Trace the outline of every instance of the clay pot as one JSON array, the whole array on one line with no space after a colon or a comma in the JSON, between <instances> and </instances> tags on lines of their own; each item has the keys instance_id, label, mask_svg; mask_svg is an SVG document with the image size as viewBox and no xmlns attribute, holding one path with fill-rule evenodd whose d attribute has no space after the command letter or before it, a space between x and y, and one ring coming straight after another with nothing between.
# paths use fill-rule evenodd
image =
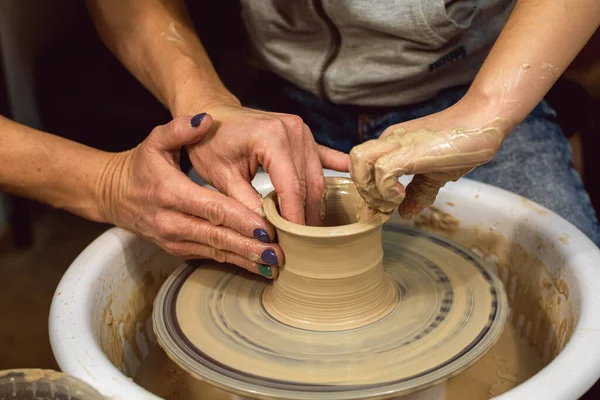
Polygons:
<instances>
[{"instance_id":1,"label":"clay pot","mask_svg":"<svg viewBox=\"0 0 600 400\"><path fill-rule=\"evenodd\" d=\"M285 262L280 268L279 278L265 290L263 300L265 308L275 318L289 325L310 330L329 331L356 328L378 320L386 315L396 307L398 298L397 287L386 275L383 268L382 225L389 217L380 213L365 222L357 222L357 210L361 199L352 181L347 178L326 178L328 186L325 202L324 224L320 228L291 223L280 216L276 192L271 192L264 200L264 209L267 219L275 226L279 244L285 253Z\"/></svg>"}]
</instances>

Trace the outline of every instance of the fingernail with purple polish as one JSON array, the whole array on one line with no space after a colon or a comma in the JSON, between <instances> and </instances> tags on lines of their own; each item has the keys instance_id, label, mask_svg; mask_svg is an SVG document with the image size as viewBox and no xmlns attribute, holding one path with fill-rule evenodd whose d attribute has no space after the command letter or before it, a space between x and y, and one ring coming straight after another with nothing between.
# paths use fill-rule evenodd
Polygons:
<instances>
[{"instance_id":1,"label":"fingernail with purple polish","mask_svg":"<svg viewBox=\"0 0 600 400\"><path fill-rule=\"evenodd\" d=\"M269 234L264 229L260 228L259 229L255 229L253 232L254 237L258 240L264 243L269 243L270 241Z\"/></svg>"},{"instance_id":2,"label":"fingernail with purple polish","mask_svg":"<svg viewBox=\"0 0 600 400\"><path fill-rule=\"evenodd\" d=\"M191 119L190 123L193 128L197 128L200 125L206 114L207 113L200 113L191 118Z\"/></svg>"},{"instance_id":3,"label":"fingernail with purple polish","mask_svg":"<svg viewBox=\"0 0 600 400\"><path fill-rule=\"evenodd\" d=\"M267 264L274 266L278 265L278 259L276 254L273 249L268 249L264 251L263 252L261 256L262 260Z\"/></svg>"}]
</instances>

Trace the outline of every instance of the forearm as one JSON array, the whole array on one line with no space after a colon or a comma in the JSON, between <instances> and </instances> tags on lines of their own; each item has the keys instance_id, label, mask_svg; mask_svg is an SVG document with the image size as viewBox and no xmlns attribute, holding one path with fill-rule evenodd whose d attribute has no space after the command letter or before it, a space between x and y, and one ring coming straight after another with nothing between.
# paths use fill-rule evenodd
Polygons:
<instances>
[{"instance_id":1,"label":"forearm","mask_svg":"<svg viewBox=\"0 0 600 400\"><path fill-rule=\"evenodd\" d=\"M99 207L103 194L101 189L107 181L113 178L107 171L113 170L110 166L119 160L118 155L102 152L74 142L21 125L0 116L0 190L5 191L46 203L56 208L64 209L88 219L100 222L106 222Z\"/></svg>"},{"instance_id":2,"label":"forearm","mask_svg":"<svg viewBox=\"0 0 600 400\"><path fill-rule=\"evenodd\" d=\"M88 7L98 30L105 43L137 79L176 116L200 112L202 107L211 103L223 101L237 103L237 99L226 89L217 74L191 23L183 0L87 0Z\"/></svg>"},{"instance_id":3,"label":"forearm","mask_svg":"<svg viewBox=\"0 0 600 400\"><path fill-rule=\"evenodd\" d=\"M513 126L521 122L543 98L560 76L581 50L600 24L600 2L596 0L518 0L510 18L476 78L466 98L476 106L483 105L488 110L490 119L508 122L506 126Z\"/></svg>"}]
</instances>

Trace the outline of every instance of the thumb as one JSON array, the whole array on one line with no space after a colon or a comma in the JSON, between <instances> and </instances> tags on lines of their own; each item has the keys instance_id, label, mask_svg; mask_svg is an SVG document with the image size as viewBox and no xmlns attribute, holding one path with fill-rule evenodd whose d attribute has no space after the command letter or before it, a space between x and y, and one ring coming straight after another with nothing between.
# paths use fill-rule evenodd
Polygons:
<instances>
[{"instance_id":1,"label":"thumb","mask_svg":"<svg viewBox=\"0 0 600 400\"><path fill-rule=\"evenodd\" d=\"M405 189L406 196L398 208L400 216L404 218L408 218L417 215L427 207L433 204L441 187L445 185L447 181L445 180L437 180L422 174L414 176L412 180Z\"/></svg>"},{"instance_id":2,"label":"thumb","mask_svg":"<svg viewBox=\"0 0 600 400\"><path fill-rule=\"evenodd\" d=\"M415 216L434 203L439 191L447 182L455 182L463 176L470 172L473 168L464 168L451 171L435 172L424 174L416 174L406 189L406 196L404 200L398 208L399 214L404 218Z\"/></svg>"},{"instance_id":3,"label":"thumb","mask_svg":"<svg viewBox=\"0 0 600 400\"><path fill-rule=\"evenodd\" d=\"M155 128L151 133L148 138L151 143L160 150L167 151L175 151L184 146L191 145L200 141L208 132L212 124L213 120L211 116L205 113L202 113L192 117L186 116L177 117L167 124Z\"/></svg>"}]
</instances>

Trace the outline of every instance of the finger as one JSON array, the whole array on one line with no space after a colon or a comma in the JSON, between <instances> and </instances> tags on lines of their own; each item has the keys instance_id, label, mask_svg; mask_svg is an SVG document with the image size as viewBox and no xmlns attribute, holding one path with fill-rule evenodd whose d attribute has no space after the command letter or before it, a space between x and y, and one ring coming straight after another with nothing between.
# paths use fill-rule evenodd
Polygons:
<instances>
[{"instance_id":1,"label":"finger","mask_svg":"<svg viewBox=\"0 0 600 400\"><path fill-rule=\"evenodd\" d=\"M166 246L165 250L167 250L170 254L187 259L211 259L221 263L227 263L239 266L253 273L272 279L278 278L278 268L273 266L268 266L251 261L237 254L230 252L213 248L196 242L173 242Z\"/></svg>"},{"instance_id":2,"label":"finger","mask_svg":"<svg viewBox=\"0 0 600 400\"><path fill-rule=\"evenodd\" d=\"M410 155L405 154L405 149L401 148L382 156L376 161L374 166L375 184L380 197L381 204L379 210L383 212L388 212L393 210L405 199L405 190L403 185L398 182L398 178L406 174L411 166L409 163Z\"/></svg>"},{"instance_id":3,"label":"finger","mask_svg":"<svg viewBox=\"0 0 600 400\"><path fill-rule=\"evenodd\" d=\"M321 145L317 145L317 149L320 161L323 168L331 169L340 172L349 172L350 164L350 159L349 155L339 151Z\"/></svg>"},{"instance_id":4,"label":"finger","mask_svg":"<svg viewBox=\"0 0 600 400\"><path fill-rule=\"evenodd\" d=\"M225 193L230 197L239 201L250 210L263 217L264 217L264 212L262 208L262 197L250 183L240 175L229 175L226 181Z\"/></svg>"},{"instance_id":5,"label":"finger","mask_svg":"<svg viewBox=\"0 0 600 400\"><path fill-rule=\"evenodd\" d=\"M287 138L288 138L290 153L296 169L300 185L304 194L303 209L306 209L307 188L306 173L305 169L306 165L306 158L305 137L307 133L312 135L300 117L293 115L289 115L282 119L285 125ZM304 211L304 218L301 222L302 226L306 223L306 214Z\"/></svg>"},{"instance_id":6,"label":"finger","mask_svg":"<svg viewBox=\"0 0 600 400\"><path fill-rule=\"evenodd\" d=\"M462 165L461 154L441 155L435 146L436 142L432 140L427 146L414 146L413 141L408 141L402 145L400 140L398 149L380 157L375 164L375 180L377 188L381 196L391 206L394 202L397 206L404 201L406 203L398 210L405 216L419 213L426 207L432 204L440 188L456 175L456 179L460 178L463 168L456 168ZM406 190L397 181L398 177L406 174L415 175L410 185L410 191Z\"/></svg>"},{"instance_id":7,"label":"finger","mask_svg":"<svg viewBox=\"0 0 600 400\"><path fill-rule=\"evenodd\" d=\"M376 184L374 165L379 158L392 151L397 148L397 144L382 140L371 140L355 147L350 152L350 174L359 192L363 198L371 208L378 209L384 199Z\"/></svg>"},{"instance_id":8,"label":"finger","mask_svg":"<svg viewBox=\"0 0 600 400\"><path fill-rule=\"evenodd\" d=\"M287 138L281 139L274 141L272 146L268 150L257 152L258 160L268 174L277 193L282 217L287 220L297 224L305 224L305 213L304 215L305 203L306 189L293 161Z\"/></svg>"},{"instance_id":9,"label":"finger","mask_svg":"<svg viewBox=\"0 0 600 400\"><path fill-rule=\"evenodd\" d=\"M255 239L248 238L229 228L221 226L216 226L205 220L175 211L166 211L157 215L154 221L154 229L156 233L154 240L159 244L163 241L167 241L171 244L181 242L194 243L214 249L210 258L223 262L218 256L223 252L233 253L252 263L275 267L283 263L284 257L282 249L276 244L263 243Z\"/></svg>"},{"instance_id":10,"label":"finger","mask_svg":"<svg viewBox=\"0 0 600 400\"><path fill-rule=\"evenodd\" d=\"M179 241L195 242L206 245L213 248L230 252L237 254L253 262L274 266L278 266L282 263L284 255L282 250L277 244L271 243L263 243L253 238L249 238L244 236L230 228L215 225L205 220L195 217L179 213L172 219L174 235L170 236L170 240Z\"/></svg>"},{"instance_id":11,"label":"finger","mask_svg":"<svg viewBox=\"0 0 600 400\"><path fill-rule=\"evenodd\" d=\"M175 190L170 191L175 195L174 208L184 213L204 219L215 225L226 226L247 237L254 237L265 242L270 242L274 240L275 232L272 226L262 217L249 209L240 202L219 192L200 187L184 176L178 179L172 179L168 182Z\"/></svg>"},{"instance_id":12,"label":"finger","mask_svg":"<svg viewBox=\"0 0 600 400\"><path fill-rule=\"evenodd\" d=\"M213 121L210 115L203 113L193 117L185 116L176 118L167 124L155 128L151 133L148 138L151 144L155 146L160 150L169 151L179 150L181 147L199 142L206 134L209 130Z\"/></svg>"},{"instance_id":13,"label":"finger","mask_svg":"<svg viewBox=\"0 0 600 400\"><path fill-rule=\"evenodd\" d=\"M305 156L306 192L306 200L305 213L307 226L322 226L324 217L324 202L327 186L318 152L317 144L314 140L311 131L306 126L305 143Z\"/></svg>"},{"instance_id":14,"label":"finger","mask_svg":"<svg viewBox=\"0 0 600 400\"><path fill-rule=\"evenodd\" d=\"M409 218L418 214L433 204L441 187L445 185L447 181L432 179L426 175L422 174L418 174L413 177L413 179L406 188L406 198L399 206L398 210L400 215L404 218Z\"/></svg>"}]
</instances>

